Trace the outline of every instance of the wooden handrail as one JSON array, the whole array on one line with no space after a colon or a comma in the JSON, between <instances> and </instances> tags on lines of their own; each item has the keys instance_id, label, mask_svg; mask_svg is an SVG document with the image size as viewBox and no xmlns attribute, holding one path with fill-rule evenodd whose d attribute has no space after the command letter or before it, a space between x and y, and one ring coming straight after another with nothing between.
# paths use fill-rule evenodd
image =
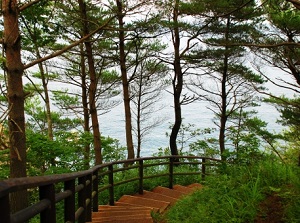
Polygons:
<instances>
[{"instance_id":1,"label":"wooden handrail","mask_svg":"<svg viewBox=\"0 0 300 223\"><path fill-rule=\"evenodd\" d=\"M207 160L213 162L212 166L222 161L218 159L195 156L164 156L162 157L148 157L112 162L96 166L88 170L73 173L31 177L17 178L0 181L0 223L19 223L27 221L40 213L40 223L56 223L56 204L64 199L64 222L76 222L83 223L92 220L92 211L98 212L98 199L100 191L109 190L109 204L114 206L114 186L138 180L139 185L138 192L142 195L144 187L143 180L160 176L169 176L169 188L173 188L174 176L178 174L174 172L174 165L187 164L200 164L202 180L205 180ZM16 213L10 213L10 202L9 198L10 194L15 192L30 189L38 189L40 196L39 201L24 209ZM127 170L130 169L138 169L138 177L118 182L114 182L114 174L118 172ZM169 165L169 172L166 174L156 174L149 176L144 176L144 170L146 167L153 166L168 165ZM99 189L99 178L108 175L108 184ZM59 183L65 184L62 192L56 192L55 187ZM151 160L170 160L167 162L157 162L149 164L144 163ZM192 162L174 162L181 159L196 160ZM188 174L199 174L199 171L185 173ZM128 167L124 167L127 163L134 164Z\"/></svg>"}]
</instances>

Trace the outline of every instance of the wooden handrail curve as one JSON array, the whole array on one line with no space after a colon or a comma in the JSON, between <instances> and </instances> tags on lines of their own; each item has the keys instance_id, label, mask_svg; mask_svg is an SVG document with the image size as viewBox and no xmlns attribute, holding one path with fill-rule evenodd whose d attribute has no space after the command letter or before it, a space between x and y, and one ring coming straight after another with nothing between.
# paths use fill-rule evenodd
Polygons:
<instances>
[{"instance_id":1,"label":"wooden handrail curve","mask_svg":"<svg viewBox=\"0 0 300 223\"><path fill-rule=\"evenodd\" d=\"M0 223L19 223L27 221L39 214L41 223L56 223L56 204L64 200L64 222L73 222L84 223L92 220L92 211L98 212L98 201L99 193L105 190L109 190L109 204L114 206L114 187L123 184L133 181L138 181L138 192L143 194L143 185L144 179L153 178L163 176L169 176L169 188L173 188L174 179L174 175L185 174L201 174L203 181L206 176L206 165L214 166L219 164L222 160L198 156L163 156L159 157L148 157L125 160L102 164L94 167L88 170L73 173L17 178L0 181ZM10 210L10 194L18 191L35 189L39 191L39 201L20 211L12 214ZM131 179L127 179L120 182L114 182L114 174L121 171L131 170L129 169L138 169L138 176ZM201 165L199 171L184 173L174 173L174 165L186 164ZM168 173L155 174L148 176L144 176L144 171L146 167L155 166L161 166L168 165ZM108 185L99 188L99 181L104 176L108 176ZM63 183L64 187L58 193L55 186L59 183ZM155 162L144 163L151 160L155 160ZM156 162L158 160L164 160L161 162ZM191 162L188 160L194 160Z\"/></svg>"}]
</instances>

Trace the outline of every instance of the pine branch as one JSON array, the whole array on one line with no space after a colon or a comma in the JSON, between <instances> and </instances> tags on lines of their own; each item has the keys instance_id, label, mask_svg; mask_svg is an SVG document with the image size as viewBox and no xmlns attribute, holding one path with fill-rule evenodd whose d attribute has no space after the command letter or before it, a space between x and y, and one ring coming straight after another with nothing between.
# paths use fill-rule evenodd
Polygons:
<instances>
[{"instance_id":1,"label":"pine branch","mask_svg":"<svg viewBox=\"0 0 300 223\"><path fill-rule=\"evenodd\" d=\"M88 34L77 41L74 42L60 50L57 51L49 55L39 59L33 61L25 65L24 64L24 69L27 69L37 64L53 58L58 56L66 52L74 47L87 40L92 36L97 33L104 28L107 24L115 18L113 17L112 17L108 19L104 24Z\"/></svg>"}]
</instances>

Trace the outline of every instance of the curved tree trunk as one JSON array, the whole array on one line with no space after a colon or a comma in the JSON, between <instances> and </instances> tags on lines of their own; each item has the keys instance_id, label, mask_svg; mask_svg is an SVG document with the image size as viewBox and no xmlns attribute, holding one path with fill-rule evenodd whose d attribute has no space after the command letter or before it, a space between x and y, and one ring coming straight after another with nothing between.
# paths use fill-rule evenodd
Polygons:
<instances>
[{"instance_id":1,"label":"curved tree trunk","mask_svg":"<svg viewBox=\"0 0 300 223\"><path fill-rule=\"evenodd\" d=\"M10 143L10 178L26 177L26 146L25 127L24 102L25 96L23 88L22 76L24 69L21 59L21 49L19 29L18 18L17 0L2 0L2 9L4 21L4 48L6 57L5 70L7 73L7 96L10 110L8 118ZM27 191L20 191L22 192L13 193L11 196L12 211L15 212L26 207L27 205Z\"/></svg>"},{"instance_id":2,"label":"curved tree trunk","mask_svg":"<svg viewBox=\"0 0 300 223\"><path fill-rule=\"evenodd\" d=\"M177 142L177 138L181 125L182 121L181 110L181 104L180 99L183 86L183 75L181 66L180 49L180 39L178 23L179 4L179 0L176 0L174 9L173 14L174 29L173 30L173 36L174 58L174 77L172 81L173 91L174 108L175 116L175 121L173 126L172 129L170 137L170 142L169 140L171 153L173 155L178 155L178 150L176 140Z\"/></svg>"},{"instance_id":3,"label":"curved tree trunk","mask_svg":"<svg viewBox=\"0 0 300 223\"><path fill-rule=\"evenodd\" d=\"M225 48L225 52L223 64L223 69L221 87L221 103L220 124L219 141L219 145L220 149L221 159L225 161L226 157L224 153L226 149L225 143L225 139L226 125L228 117L227 110L227 91L226 87L228 75L228 48L227 45ZM228 17L227 22L227 27L225 35L226 42L227 41L229 40L229 37L230 17Z\"/></svg>"}]
</instances>

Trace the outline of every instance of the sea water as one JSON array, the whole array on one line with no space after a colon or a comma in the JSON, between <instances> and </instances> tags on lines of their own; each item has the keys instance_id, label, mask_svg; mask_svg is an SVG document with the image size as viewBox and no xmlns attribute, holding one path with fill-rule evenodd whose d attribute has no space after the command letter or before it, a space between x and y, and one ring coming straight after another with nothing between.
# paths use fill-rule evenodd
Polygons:
<instances>
[{"instance_id":1,"label":"sea water","mask_svg":"<svg viewBox=\"0 0 300 223\"><path fill-rule=\"evenodd\" d=\"M158 148L167 148L169 143L169 137L167 137L167 132L169 135L171 131L170 127L174 121L174 113L172 103L172 96L165 96L163 101L159 101L165 106L156 113L153 113L153 117L160 117L165 120L158 126L152 129L144 138L142 143L141 156L149 156L158 151ZM216 128L213 122L214 114L207 108L210 106L208 102L200 101L202 102L195 102L182 106L182 116L184 125L193 124L193 129ZM125 129L125 120L123 104L120 104L109 112L103 115L101 115L99 120L103 136L109 136L118 139L123 146L126 146ZM261 106L253 108L258 111L257 112L256 116L262 120L268 123L267 128L270 132L279 132L284 128L276 122L280 115L274 106L266 103L262 103Z\"/></svg>"}]
</instances>

